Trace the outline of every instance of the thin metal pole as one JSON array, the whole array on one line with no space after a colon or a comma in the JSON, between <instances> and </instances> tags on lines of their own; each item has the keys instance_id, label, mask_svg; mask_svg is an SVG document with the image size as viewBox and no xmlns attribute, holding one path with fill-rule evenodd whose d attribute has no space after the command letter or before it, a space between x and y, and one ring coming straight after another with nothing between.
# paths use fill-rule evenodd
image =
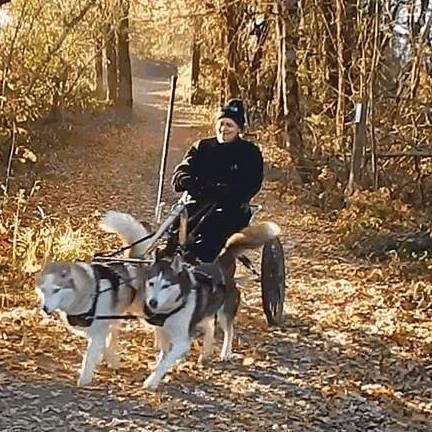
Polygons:
<instances>
[{"instance_id":1,"label":"thin metal pole","mask_svg":"<svg viewBox=\"0 0 432 432\"><path fill-rule=\"evenodd\" d=\"M159 173L159 180L157 200L155 210L155 214L156 222L159 224L161 216L161 211L163 204L161 201L162 197L164 181L167 160L170 134L172 122L172 116L174 107L175 93L176 88L177 76L173 75L171 78L171 92L165 127L165 131L164 140Z\"/></svg>"}]
</instances>

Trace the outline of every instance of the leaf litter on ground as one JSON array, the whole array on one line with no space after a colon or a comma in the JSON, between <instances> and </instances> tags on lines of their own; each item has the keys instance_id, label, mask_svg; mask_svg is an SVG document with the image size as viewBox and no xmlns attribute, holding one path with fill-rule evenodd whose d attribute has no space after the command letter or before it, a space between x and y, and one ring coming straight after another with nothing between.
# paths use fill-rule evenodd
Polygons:
<instances>
[{"instance_id":1,"label":"leaf litter on ground","mask_svg":"<svg viewBox=\"0 0 432 432\"><path fill-rule=\"evenodd\" d=\"M70 333L58 318L43 319L34 292L34 274L20 274L8 261L11 244L0 231L2 276L0 323L0 385L1 399L0 430L112 431L166 431L173 430L258 431L277 430L300 431L431 431L432 406L431 320L427 308L419 307L427 302L430 278L408 284L401 276L405 264L400 261L383 263L357 258L344 246L341 229L347 226L352 213L336 219L305 205L296 205L275 192L275 183L267 183L256 201L267 204L257 220L271 219L280 224L289 272L284 320L281 326L269 329L261 309L260 285L239 266L243 301L236 324L233 361L220 363L215 355L206 365L197 365L199 343L194 344L191 354L168 374L159 393L144 391L142 385L155 359L152 333L135 323L124 324L119 348L122 364L117 372L102 364L97 370L92 387L76 389L76 374L86 342ZM106 130L103 136L93 129L83 137L73 136L61 153L49 155L47 165L61 175L62 184L45 172L40 191L29 202L27 212L34 215L38 206L56 214L60 222L70 218L73 229L81 227L89 243L84 255L90 259L92 251L111 250L120 245L116 237L100 233L97 224L100 215L109 208L128 211L143 220L153 218L152 200L157 189L155 170L158 153L155 148L147 153L138 150L149 133L148 125L132 125L120 131L114 128ZM173 142L179 158L187 144ZM259 253L252 253L251 258L259 269ZM174 197L170 191L165 199L173 201ZM220 350L221 336L218 331L217 345ZM120 137L124 145L118 146Z\"/></svg>"}]
</instances>

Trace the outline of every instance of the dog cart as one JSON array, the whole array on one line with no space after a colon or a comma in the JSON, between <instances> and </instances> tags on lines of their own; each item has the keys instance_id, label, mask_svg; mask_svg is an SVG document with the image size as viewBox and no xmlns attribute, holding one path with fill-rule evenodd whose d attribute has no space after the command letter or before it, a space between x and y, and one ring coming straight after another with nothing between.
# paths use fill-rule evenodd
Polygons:
<instances>
[{"instance_id":1,"label":"dog cart","mask_svg":"<svg viewBox=\"0 0 432 432\"><path fill-rule=\"evenodd\" d=\"M185 243L188 235L187 230L187 223L188 217L186 209L188 202L187 194L183 194L179 201L173 206L161 223L162 208L163 206L162 197L168 151L169 139L171 127L177 77L173 76L171 80L171 94L168 108L159 176L159 183L155 214L156 223L160 225L156 230L136 243L146 241L148 245L143 259L119 259L125 261L144 263L153 263L152 254L164 241L170 242L175 231L172 229L174 224L178 224L177 240L180 246ZM252 274L260 280L263 308L269 325L276 325L280 323L282 318L285 295L285 268L284 249L278 237L268 242L262 247L260 273L256 271L250 259L244 255L238 258ZM96 261L113 260L116 255L133 246L133 244L112 253L98 255L95 259ZM261 209L260 205L252 205L253 218ZM207 213L216 209L214 205L209 208L198 216L203 219ZM197 214L190 217L197 217Z\"/></svg>"},{"instance_id":2,"label":"dog cart","mask_svg":"<svg viewBox=\"0 0 432 432\"><path fill-rule=\"evenodd\" d=\"M150 264L154 261L153 254L157 249L172 241L174 235L180 248L185 244L187 236L187 214L186 207L189 202L187 194L184 194L172 208L156 230L132 244L112 252L99 254L94 257L93 262L116 261L126 261L132 263L139 263ZM262 247L260 273L256 271L250 259L244 255L238 258L253 275L258 277L261 284L262 304L269 325L276 325L280 323L282 318L285 295L285 264L283 247L278 237L268 242ZM141 242L146 242L146 249L142 259L132 258L118 258L117 255ZM202 216L200 214L201 221L211 211L216 209L215 205L208 207ZM261 207L256 205L252 207L254 217Z\"/></svg>"}]
</instances>

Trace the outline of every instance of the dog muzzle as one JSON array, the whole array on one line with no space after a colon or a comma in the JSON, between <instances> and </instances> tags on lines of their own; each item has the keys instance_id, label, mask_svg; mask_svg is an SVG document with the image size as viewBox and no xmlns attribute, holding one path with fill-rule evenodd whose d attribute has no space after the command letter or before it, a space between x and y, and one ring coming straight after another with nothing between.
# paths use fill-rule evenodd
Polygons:
<instances>
[{"instance_id":1,"label":"dog muzzle","mask_svg":"<svg viewBox=\"0 0 432 432\"><path fill-rule=\"evenodd\" d=\"M47 307L45 304L42 309L43 309L44 312L48 315L52 314L51 313L51 312Z\"/></svg>"}]
</instances>

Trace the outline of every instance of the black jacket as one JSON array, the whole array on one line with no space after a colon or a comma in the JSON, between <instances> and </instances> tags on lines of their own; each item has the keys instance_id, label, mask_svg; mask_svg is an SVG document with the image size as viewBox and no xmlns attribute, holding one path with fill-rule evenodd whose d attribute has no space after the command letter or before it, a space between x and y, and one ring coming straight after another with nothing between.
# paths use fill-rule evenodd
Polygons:
<instances>
[{"instance_id":1,"label":"black jacket","mask_svg":"<svg viewBox=\"0 0 432 432\"><path fill-rule=\"evenodd\" d=\"M181 163L175 168L172 181L176 192L187 191L199 202L216 202L223 206L234 207L248 202L261 188L263 177L263 159L260 149L252 142L238 138L234 141L222 144L218 142L216 138L208 138L200 141L190 148Z\"/></svg>"}]
</instances>

